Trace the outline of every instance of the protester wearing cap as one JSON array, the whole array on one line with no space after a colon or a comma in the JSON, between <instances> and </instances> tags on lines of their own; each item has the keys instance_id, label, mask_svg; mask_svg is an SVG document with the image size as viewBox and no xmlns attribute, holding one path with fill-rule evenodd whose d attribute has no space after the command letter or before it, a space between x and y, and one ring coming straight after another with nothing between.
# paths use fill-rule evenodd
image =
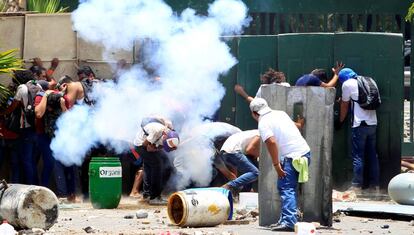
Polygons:
<instances>
[{"instance_id":1,"label":"protester wearing cap","mask_svg":"<svg viewBox=\"0 0 414 235\"><path fill-rule=\"evenodd\" d=\"M369 175L368 181L370 188L369 190L379 194L379 166L378 157L376 151L376 133L377 121L376 110L368 110L361 108L357 101L359 96L358 82L357 80L358 74L350 68L344 68L339 73L339 79L342 84L342 96L340 108L340 122L336 124L336 128L339 128L345 120L351 103L352 126L351 130L352 134L352 150L351 152L353 160L353 176L351 190L355 191L357 194L361 192L364 179L364 169L368 169ZM368 164L368 166L363 165Z\"/></svg>"},{"instance_id":2,"label":"protester wearing cap","mask_svg":"<svg viewBox=\"0 0 414 235\"><path fill-rule=\"evenodd\" d=\"M273 110L269 108L267 102L261 98L254 98L250 104L250 108L253 117L258 123L258 127L261 138L265 143L273 163L273 165L278 175L277 186L281 200L281 214L279 220L276 224L270 226L273 231L293 231L294 226L297 221L296 189L298 180L298 173L294 168L292 164L292 160L299 158L305 158L308 163L310 158L310 149L307 143L301 134L297 126L285 112L277 110Z\"/></svg>"},{"instance_id":3,"label":"protester wearing cap","mask_svg":"<svg viewBox=\"0 0 414 235\"><path fill-rule=\"evenodd\" d=\"M169 152L174 150L178 147L180 140L177 132L174 131L171 122L164 118L156 117L147 117L142 120L141 127L134 140L134 144L136 148L137 153L142 157L144 166L144 180L143 195L145 200L149 200L149 204L166 204L166 201L161 198L161 193L163 189L162 185L165 178L168 161L165 152Z\"/></svg>"}]
</instances>

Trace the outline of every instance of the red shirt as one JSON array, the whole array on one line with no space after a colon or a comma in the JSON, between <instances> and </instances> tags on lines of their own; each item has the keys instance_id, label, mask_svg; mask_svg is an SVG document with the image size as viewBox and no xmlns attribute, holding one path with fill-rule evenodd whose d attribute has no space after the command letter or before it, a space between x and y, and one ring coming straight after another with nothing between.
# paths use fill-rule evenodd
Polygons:
<instances>
[{"instance_id":1,"label":"red shirt","mask_svg":"<svg viewBox=\"0 0 414 235\"><path fill-rule=\"evenodd\" d=\"M35 121L35 129L37 134L41 134L45 133L44 128L44 124L43 117L41 118L37 118L36 116ZM43 97L43 95L36 95L34 102L34 105L35 107L40 104L41 101Z\"/></svg>"},{"instance_id":2,"label":"red shirt","mask_svg":"<svg viewBox=\"0 0 414 235\"><path fill-rule=\"evenodd\" d=\"M36 118L35 121L35 129L37 134L41 134L45 133L44 126L44 122L43 117L41 118ZM41 101L43 97L43 95L36 95L34 102L34 105L35 107L40 104ZM70 106L69 101L66 95L63 96L63 97L65 100L65 105L68 110ZM57 93L60 91L55 90L52 92ZM47 111L48 110L44 111L47 112Z\"/></svg>"}]
</instances>

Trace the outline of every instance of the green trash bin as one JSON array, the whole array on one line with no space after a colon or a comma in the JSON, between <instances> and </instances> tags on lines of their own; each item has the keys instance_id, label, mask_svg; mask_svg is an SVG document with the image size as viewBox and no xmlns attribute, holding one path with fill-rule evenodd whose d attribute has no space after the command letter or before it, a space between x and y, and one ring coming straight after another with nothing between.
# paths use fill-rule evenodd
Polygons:
<instances>
[{"instance_id":1,"label":"green trash bin","mask_svg":"<svg viewBox=\"0 0 414 235\"><path fill-rule=\"evenodd\" d=\"M122 193L122 169L121 164L119 158L115 157L93 157L89 165L89 192L90 198L93 208L98 209L112 209L117 207L120 201Z\"/></svg>"}]
</instances>

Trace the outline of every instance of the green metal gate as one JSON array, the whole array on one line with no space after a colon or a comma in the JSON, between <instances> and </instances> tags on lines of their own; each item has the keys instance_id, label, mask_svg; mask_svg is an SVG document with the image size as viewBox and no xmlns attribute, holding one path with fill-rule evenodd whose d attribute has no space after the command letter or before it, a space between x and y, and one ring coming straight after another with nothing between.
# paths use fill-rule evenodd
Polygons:
<instances>
[{"instance_id":1,"label":"green metal gate","mask_svg":"<svg viewBox=\"0 0 414 235\"><path fill-rule=\"evenodd\" d=\"M239 96L235 96L233 89L235 82L245 86L247 93L254 96L260 84L259 80L260 74L266 71L268 67L273 67L286 73L287 79L292 86L301 75L308 73L315 68L322 68L328 71L329 76L333 76L330 70L335 61L342 61L361 75L372 76L377 82L380 90L383 103L377 112L379 123L377 133L378 153L380 160L382 187L386 185L393 176L399 173L401 150L402 118L403 102L403 70L402 49L403 39L400 34L368 33L309 33L305 34L283 34L276 36L252 36L236 38L231 42L232 48L236 53L239 63L227 76L232 81L225 81L227 90L220 116L223 121L229 121L223 115L229 115L234 118L230 122L243 129L255 128L257 124L252 120L246 101ZM348 124L334 134L333 159L333 174L335 186L340 187L349 182L352 175L352 165L350 155L350 128ZM340 96L340 85L336 93ZM335 111L337 116L338 104Z\"/></svg>"},{"instance_id":2,"label":"green metal gate","mask_svg":"<svg viewBox=\"0 0 414 235\"><path fill-rule=\"evenodd\" d=\"M339 60L343 61L348 67L354 68L357 73L363 75L372 76L376 81L379 87L382 101L382 105L377 111L378 122L377 135L377 149L380 162L380 169L381 185L386 187L390 179L400 172L401 144L402 129L403 95L403 39L401 34L363 33L338 33L334 35L334 61ZM334 174L337 180L341 178L342 161L346 162L350 152L341 152L341 144L348 140L349 142L349 128L347 128L348 132L336 133L334 143L334 165L336 160L339 161L334 168Z\"/></svg>"}]
</instances>

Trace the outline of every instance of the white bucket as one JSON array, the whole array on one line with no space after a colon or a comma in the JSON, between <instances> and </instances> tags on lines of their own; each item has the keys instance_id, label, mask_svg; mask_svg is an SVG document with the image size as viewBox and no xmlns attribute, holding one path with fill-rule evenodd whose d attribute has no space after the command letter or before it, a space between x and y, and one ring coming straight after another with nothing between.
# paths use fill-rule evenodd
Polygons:
<instances>
[{"instance_id":1,"label":"white bucket","mask_svg":"<svg viewBox=\"0 0 414 235\"><path fill-rule=\"evenodd\" d=\"M239 194L239 209L253 209L258 208L258 193L252 192L242 192L240 193Z\"/></svg>"},{"instance_id":2,"label":"white bucket","mask_svg":"<svg viewBox=\"0 0 414 235\"><path fill-rule=\"evenodd\" d=\"M297 222L294 227L295 233L297 235L313 235L317 234L316 232L316 228L314 224L313 223L301 222Z\"/></svg>"}]
</instances>

